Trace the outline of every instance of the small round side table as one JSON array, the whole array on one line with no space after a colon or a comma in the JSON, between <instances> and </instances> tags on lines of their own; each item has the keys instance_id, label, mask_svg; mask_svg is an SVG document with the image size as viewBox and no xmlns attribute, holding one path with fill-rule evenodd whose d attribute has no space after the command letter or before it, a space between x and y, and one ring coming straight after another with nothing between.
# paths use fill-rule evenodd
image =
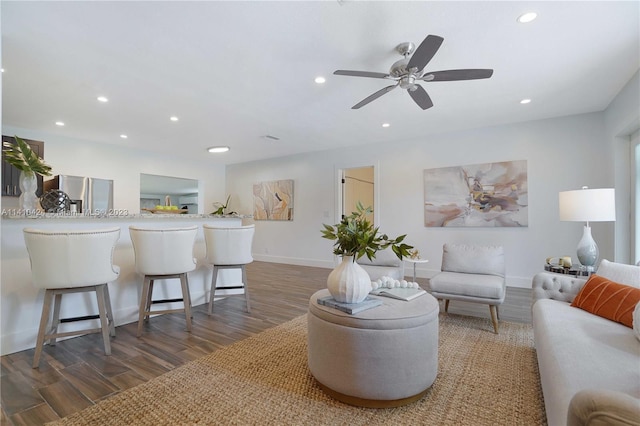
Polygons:
<instances>
[{"instance_id":1,"label":"small round side table","mask_svg":"<svg viewBox=\"0 0 640 426\"><path fill-rule=\"evenodd\" d=\"M404 260L407 262L413 263L413 282L416 282L416 264L419 263L426 263L430 261L426 259L419 259L405 258Z\"/></svg>"}]
</instances>

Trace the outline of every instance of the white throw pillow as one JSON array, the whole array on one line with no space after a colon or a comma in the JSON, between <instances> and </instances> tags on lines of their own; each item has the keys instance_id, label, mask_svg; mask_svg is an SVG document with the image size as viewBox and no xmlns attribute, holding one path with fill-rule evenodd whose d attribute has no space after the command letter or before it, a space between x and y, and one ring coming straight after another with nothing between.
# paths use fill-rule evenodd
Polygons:
<instances>
[{"instance_id":1,"label":"white throw pillow","mask_svg":"<svg viewBox=\"0 0 640 426\"><path fill-rule=\"evenodd\" d=\"M638 340L640 340L640 301L636 306L632 316L633 320L633 328L635 335Z\"/></svg>"},{"instance_id":2,"label":"white throw pillow","mask_svg":"<svg viewBox=\"0 0 640 426\"><path fill-rule=\"evenodd\" d=\"M598 268L596 273L601 276L618 283L640 288L640 267L634 265L630 265L613 262L603 259Z\"/></svg>"}]
</instances>

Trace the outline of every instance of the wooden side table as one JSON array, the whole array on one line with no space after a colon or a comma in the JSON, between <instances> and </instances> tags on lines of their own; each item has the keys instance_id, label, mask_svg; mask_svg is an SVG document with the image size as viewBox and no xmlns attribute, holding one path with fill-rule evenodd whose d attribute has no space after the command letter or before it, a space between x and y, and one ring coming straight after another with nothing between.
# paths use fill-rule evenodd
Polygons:
<instances>
[{"instance_id":1,"label":"wooden side table","mask_svg":"<svg viewBox=\"0 0 640 426\"><path fill-rule=\"evenodd\" d=\"M418 259L406 258L404 259L406 262L413 263L413 282L416 282L416 264L421 263L426 263L430 261L426 259Z\"/></svg>"}]
</instances>

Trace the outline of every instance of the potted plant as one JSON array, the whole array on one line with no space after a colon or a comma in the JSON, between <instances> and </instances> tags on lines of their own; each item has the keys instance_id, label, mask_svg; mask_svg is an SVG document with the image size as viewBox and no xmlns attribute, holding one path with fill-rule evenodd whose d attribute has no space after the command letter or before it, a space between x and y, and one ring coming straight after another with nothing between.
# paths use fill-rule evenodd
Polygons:
<instances>
[{"instance_id":1,"label":"potted plant","mask_svg":"<svg viewBox=\"0 0 640 426\"><path fill-rule=\"evenodd\" d=\"M357 210L350 215L345 217L337 224L332 226L323 224L324 228L321 232L323 237L335 241L333 253L342 257L342 262L330 274L327 282L329 291L337 301L347 303L358 303L364 300L371 289L371 282L367 273L361 266L357 264L356 260L365 255L371 260L375 257L376 252L390 247L399 259L410 255L411 246L403 243L406 234L393 239L384 234L380 234L379 227L375 227L365 216L373 212L371 207L364 208L359 201L356 206Z\"/></svg>"},{"instance_id":2,"label":"potted plant","mask_svg":"<svg viewBox=\"0 0 640 426\"><path fill-rule=\"evenodd\" d=\"M214 202L214 207L218 208L210 214L212 215L232 215L237 213L232 211L227 213L226 210L228 208L231 195L229 195L227 199L225 204L219 203L221 202Z\"/></svg>"},{"instance_id":3,"label":"potted plant","mask_svg":"<svg viewBox=\"0 0 640 426\"><path fill-rule=\"evenodd\" d=\"M26 142L17 136L14 136L15 140L15 144L8 142L3 142L4 159L10 164L20 170L19 187L20 185L21 193L19 200L20 208L26 211L35 211L37 203L37 197L35 193L37 189L37 182L36 173L45 176L51 176L51 167L44 162L44 160L37 156Z\"/></svg>"}]
</instances>

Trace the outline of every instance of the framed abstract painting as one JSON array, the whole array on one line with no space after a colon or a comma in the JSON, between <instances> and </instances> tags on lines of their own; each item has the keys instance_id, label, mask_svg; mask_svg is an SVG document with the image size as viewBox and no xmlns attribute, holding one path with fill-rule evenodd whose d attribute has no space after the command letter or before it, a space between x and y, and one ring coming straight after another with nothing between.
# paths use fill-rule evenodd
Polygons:
<instances>
[{"instance_id":1,"label":"framed abstract painting","mask_svg":"<svg viewBox=\"0 0 640 426\"><path fill-rule=\"evenodd\" d=\"M528 227L528 203L527 160L511 161L429 169L424 170L424 215L426 227Z\"/></svg>"},{"instance_id":2,"label":"framed abstract painting","mask_svg":"<svg viewBox=\"0 0 640 426\"><path fill-rule=\"evenodd\" d=\"M293 180L279 180L275 181L261 182L253 185L253 198L254 202L253 217L254 220L287 221L293 221Z\"/></svg>"}]
</instances>

